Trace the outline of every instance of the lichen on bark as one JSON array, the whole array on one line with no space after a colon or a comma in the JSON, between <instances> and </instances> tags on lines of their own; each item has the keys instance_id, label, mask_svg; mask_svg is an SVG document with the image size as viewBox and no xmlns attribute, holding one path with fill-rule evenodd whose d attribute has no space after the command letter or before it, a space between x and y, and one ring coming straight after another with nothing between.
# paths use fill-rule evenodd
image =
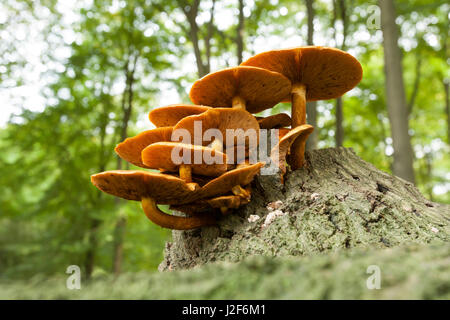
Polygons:
<instances>
[{"instance_id":1,"label":"lichen on bark","mask_svg":"<svg viewBox=\"0 0 450 320\"><path fill-rule=\"evenodd\" d=\"M259 176L252 184L252 201L247 205L221 218L216 226L187 231L173 231L173 241L166 244L165 259L160 265L160 270L184 269L216 261L227 261L236 262L253 255L272 256L299 256L351 248L382 248L393 247L405 244L422 244L438 242L448 242L450 238L450 206L429 202L411 183L381 171L356 156L352 149L340 148L331 148L306 152L307 167L286 174L284 186L277 175L269 176ZM276 215L267 208L268 204L279 201Z\"/></svg>"}]
</instances>

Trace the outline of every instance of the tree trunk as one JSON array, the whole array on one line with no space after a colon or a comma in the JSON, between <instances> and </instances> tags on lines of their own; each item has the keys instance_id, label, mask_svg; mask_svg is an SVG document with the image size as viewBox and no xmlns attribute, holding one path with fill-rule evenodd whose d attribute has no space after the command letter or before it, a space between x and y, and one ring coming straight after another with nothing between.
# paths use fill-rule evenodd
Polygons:
<instances>
[{"instance_id":1,"label":"tree trunk","mask_svg":"<svg viewBox=\"0 0 450 320\"><path fill-rule=\"evenodd\" d=\"M187 231L173 231L173 242L166 244L165 258L160 266L160 270L184 269L219 260L236 262L252 255L277 256L294 256L315 254L323 252L333 252L338 249L357 248L365 250L370 247L383 248L411 244L422 244L434 241L450 241L450 206L431 202L424 198L412 183L386 173L357 157L352 150L341 147L315 150L306 152L307 167L288 173L283 186L278 176L258 176L252 184L252 199L249 204L222 217L216 226Z\"/></svg>"},{"instance_id":2,"label":"tree trunk","mask_svg":"<svg viewBox=\"0 0 450 320\"><path fill-rule=\"evenodd\" d=\"M340 147L343 146L344 135L343 122L343 107L342 98L340 97L336 99L335 107L336 109L336 124L335 141L336 147Z\"/></svg>"},{"instance_id":3,"label":"tree trunk","mask_svg":"<svg viewBox=\"0 0 450 320\"><path fill-rule=\"evenodd\" d=\"M135 53L133 61L128 61L125 71L126 79L126 87L122 98L123 98L122 102L123 116L121 126L120 142L127 138L128 127L133 108L133 100L134 94L133 87L135 79L134 76L139 57L138 53ZM123 244L127 218L124 216L118 218L114 229L113 252L113 272L117 275L120 273L123 253ZM117 170L122 169L122 159L117 156ZM122 200L116 197L116 201L117 205Z\"/></svg>"},{"instance_id":4,"label":"tree trunk","mask_svg":"<svg viewBox=\"0 0 450 320\"><path fill-rule=\"evenodd\" d=\"M445 101L446 105L447 127L447 142L450 146L450 106L449 87L449 81L448 79L444 79Z\"/></svg>"},{"instance_id":5,"label":"tree trunk","mask_svg":"<svg viewBox=\"0 0 450 320\"><path fill-rule=\"evenodd\" d=\"M114 231L114 241L113 245L114 249L113 266L113 270L115 275L119 275L121 271L121 269L123 258L123 245L126 228L127 221L126 217L121 217L117 219Z\"/></svg>"},{"instance_id":6,"label":"tree trunk","mask_svg":"<svg viewBox=\"0 0 450 320\"><path fill-rule=\"evenodd\" d=\"M381 11L381 26L383 34L384 51L385 71L386 79L385 83L386 87L387 108L389 117L394 150L393 173L409 181L414 183L413 154L409 133L408 115L403 78L403 73L401 51L398 45L398 33L397 26L395 22L396 16L393 0L379 0Z\"/></svg>"},{"instance_id":7,"label":"tree trunk","mask_svg":"<svg viewBox=\"0 0 450 320\"><path fill-rule=\"evenodd\" d=\"M89 236L88 240L89 246L85 258L85 266L86 280L91 278L95 263L95 255L97 247L97 233L98 229L101 224L100 220L94 217L88 216L89 222ZM99 163L99 167L98 172L103 172L106 168L107 158L105 155L106 128L108 124L109 120L108 116L109 110L106 104L109 103L102 100L102 113L100 123L100 140ZM103 192L98 192L97 202L99 203L103 196ZM102 93L103 91L103 83L102 85Z\"/></svg>"},{"instance_id":8,"label":"tree trunk","mask_svg":"<svg viewBox=\"0 0 450 320\"><path fill-rule=\"evenodd\" d=\"M334 0L333 3L334 15L333 19L334 37L336 45L338 47L337 41L337 37L336 22L339 16L338 11L340 12L343 28L343 39L341 44L340 49L345 51L346 46L347 30L347 10L345 0ZM336 127L335 136L335 144L337 148L343 146L344 135L343 120L343 100L341 96L336 99L335 106ZM339 5L336 3L339 2Z\"/></svg>"},{"instance_id":9,"label":"tree trunk","mask_svg":"<svg viewBox=\"0 0 450 320\"><path fill-rule=\"evenodd\" d=\"M318 140L318 134L319 128L317 128L317 101L307 102L306 108L307 118L307 123L312 125L315 129L309 136L306 145L306 150L312 150L317 148ZM313 4L313 0L306 0L307 14L307 45L313 45L314 41L313 42L314 30L314 20L315 14Z\"/></svg>"},{"instance_id":10,"label":"tree trunk","mask_svg":"<svg viewBox=\"0 0 450 320\"><path fill-rule=\"evenodd\" d=\"M237 57L238 65L242 64L243 59L244 41L244 34L245 30L244 23L245 22L244 17L244 0L239 0L239 17L237 31Z\"/></svg>"}]
</instances>

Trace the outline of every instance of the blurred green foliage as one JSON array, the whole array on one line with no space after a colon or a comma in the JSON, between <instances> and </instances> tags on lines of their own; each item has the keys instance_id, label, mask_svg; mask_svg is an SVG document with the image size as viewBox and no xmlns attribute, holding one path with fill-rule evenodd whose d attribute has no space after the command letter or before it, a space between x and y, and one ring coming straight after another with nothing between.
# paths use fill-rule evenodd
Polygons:
<instances>
[{"instance_id":1,"label":"blurred green foliage","mask_svg":"<svg viewBox=\"0 0 450 320\"><path fill-rule=\"evenodd\" d=\"M89 262L89 253L94 255L94 276L113 271L118 217L126 217L122 271L155 270L162 257L162 250L171 233L148 222L141 212L139 203L120 201L101 193L90 184L90 175L100 171L116 169L118 165L113 148L121 139L124 127L123 119L127 108L132 105L130 117L125 126L128 137L150 126L145 116L151 108L167 104L163 92L168 86L176 89L183 102L188 102L187 91L197 76L191 38L182 9L191 6L193 2L180 0L78 1L67 11L62 1L50 0L31 1L9 0L0 4L0 36L0 90L5 91L26 84L29 63L27 52L20 48L28 39L19 38L18 28L31 31L39 26L41 40L46 45L39 60L47 67L40 74L43 83L41 95L45 98L45 109L34 111L16 102L19 109L0 130L0 278L23 278L38 274L62 274L68 265L75 264L85 267ZM444 83L449 80L448 57L448 18L450 7L446 1L421 0L409 1L397 1L407 96L411 106L410 123L412 142L416 156L414 164L418 186L425 195L435 201L450 203L449 187L450 159ZM367 26L375 1L347 1L350 18L347 47L360 60L364 70L364 78L357 88L344 97L344 146L354 148L357 154L381 169L390 171L392 151L385 99L382 41L381 30ZM273 37L283 39L294 32L302 39L306 39L305 5L303 1L255 0L245 2L245 57L255 53L256 42ZM198 31L201 55L211 61L211 71L236 64L236 47L237 1L216 1L215 20L221 19L221 13L231 12L232 22L212 24L211 51L208 58L205 45L212 1L203 0L199 6ZM332 1L315 1L317 34L322 45L336 46L332 21ZM318 104L319 118L318 127L320 147L334 147L335 122L333 101L323 101ZM289 105L281 104L272 109L272 113L288 111ZM60 55L60 48L66 49L68 55ZM296 45L306 45L304 40ZM266 49L273 49L269 42Z\"/></svg>"}]
</instances>

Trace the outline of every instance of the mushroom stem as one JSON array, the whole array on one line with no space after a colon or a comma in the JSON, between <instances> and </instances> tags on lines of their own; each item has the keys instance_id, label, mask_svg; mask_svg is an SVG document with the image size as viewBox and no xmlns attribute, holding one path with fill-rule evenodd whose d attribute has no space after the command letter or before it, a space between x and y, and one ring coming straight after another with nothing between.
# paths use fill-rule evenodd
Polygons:
<instances>
[{"instance_id":1,"label":"mushroom stem","mask_svg":"<svg viewBox=\"0 0 450 320\"><path fill-rule=\"evenodd\" d=\"M239 185L237 185L232 188L233 195L234 194L241 197L242 198L248 198L250 197L250 193Z\"/></svg>"},{"instance_id":2,"label":"mushroom stem","mask_svg":"<svg viewBox=\"0 0 450 320\"><path fill-rule=\"evenodd\" d=\"M246 101L244 99L239 96L234 96L232 99L232 108L241 109L246 110Z\"/></svg>"},{"instance_id":3,"label":"mushroom stem","mask_svg":"<svg viewBox=\"0 0 450 320\"><path fill-rule=\"evenodd\" d=\"M291 95L292 103L292 129L301 125L306 124L306 88L304 84L299 83L295 83L292 87ZM290 165L293 170L303 167L305 162L304 158L306 139L297 139L293 144L291 148L291 154L289 159L290 161Z\"/></svg>"},{"instance_id":4,"label":"mushroom stem","mask_svg":"<svg viewBox=\"0 0 450 320\"><path fill-rule=\"evenodd\" d=\"M179 167L179 173L180 179L184 180L187 184L188 183L192 182L192 170L191 166L185 164L181 164Z\"/></svg>"},{"instance_id":5,"label":"mushroom stem","mask_svg":"<svg viewBox=\"0 0 450 320\"><path fill-rule=\"evenodd\" d=\"M142 198L141 202L143 210L149 220L158 225L164 228L174 229L179 230L185 230L192 229L204 226L212 225L216 222L212 215L204 214L199 214L195 216L191 217L183 217L170 215L163 212L158 208L154 199L150 198Z\"/></svg>"}]
</instances>

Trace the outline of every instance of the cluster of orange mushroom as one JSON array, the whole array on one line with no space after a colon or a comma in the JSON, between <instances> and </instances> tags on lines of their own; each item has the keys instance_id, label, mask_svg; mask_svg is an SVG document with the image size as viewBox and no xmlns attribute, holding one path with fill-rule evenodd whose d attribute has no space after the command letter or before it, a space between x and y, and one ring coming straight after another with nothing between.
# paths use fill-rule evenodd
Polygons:
<instances>
[{"instance_id":1,"label":"cluster of orange mushroom","mask_svg":"<svg viewBox=\"0 0 450 320\"><path fill-rule=\"evenodd\" d=\"M154 170L124 171L120 170L98 173L91 177L92 183L102 191L130 200L141 201L144 213L153 222L162 227L182 230L215 224L217 215L224 214L249 202L251 197L250 183L265 164L261 162L251 163L247 157L257 147L260 129L279 128L279 142L270 152L271 160L279 167L282 176L286 171L286 162L294 170L305 165L304 155L306 138L315 129L306 123L306 101L337 98L355 86L362 79L362 70L358 61L349 54L337 49L322 47L300 47L296 48L265 52L252 57L237 67L229 68L212 73L195 82L190 92L190 98L194 105L178 104L154 109L149 114L149 119L157 128L145 131L118 144L115 149L118 155L135 166ZM282 113L263 118L251 115L287 101L292 103L292 118ZM184 217L165 213L158 208L157 204L167 204L172 209L185 213ZM246 132L254 131L257 144L252 144ZM195 138L180 142L180 138L186 138L180 132ZM235 130L231 137L227 134L227 130ZM212 128L218 135L208 134ZM178 159L174 154L183 154Z\"/></svg>"}]
</instances>

